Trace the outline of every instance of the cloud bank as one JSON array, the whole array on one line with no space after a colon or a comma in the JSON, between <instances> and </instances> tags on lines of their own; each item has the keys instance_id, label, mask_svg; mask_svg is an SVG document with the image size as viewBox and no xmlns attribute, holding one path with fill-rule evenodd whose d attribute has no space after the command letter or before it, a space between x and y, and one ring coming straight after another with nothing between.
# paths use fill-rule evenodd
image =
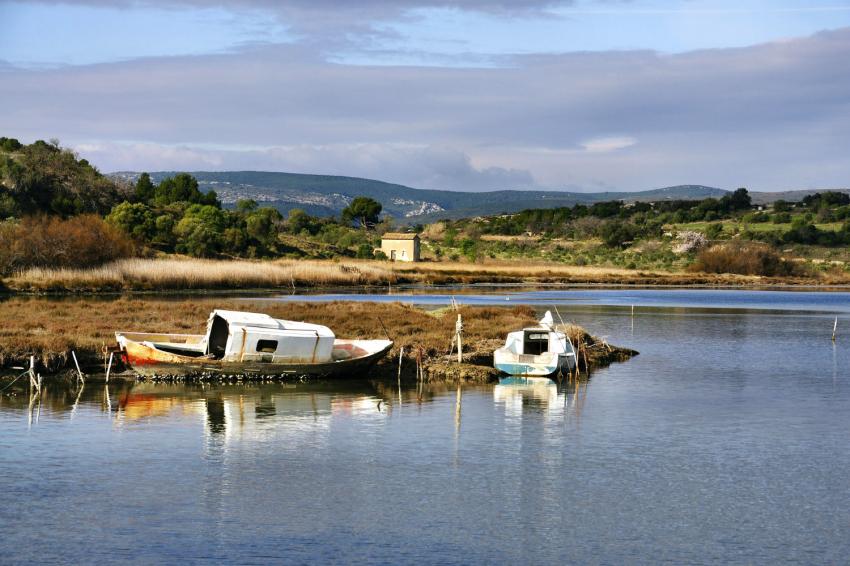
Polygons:
<instances>
[{"instance_id":1,"label":"cloud bank","mask_svg":"<svg viewBox=\"0 0 850 566\"><path fill-rule=\"evenodd\" d=\"M532 186L640 189L685 182L764 189L846 186L850 168L845 153L850 137L850 28L804 38L737 49L709 50L669 56L647 51L635 51L503 57L495 68L459 68L341 65L330 63L302 45L266 46L230 54L161 58L41 71L6 69L0 81L0 97L4 102L0 134L30 139L53 136L78 147L104 170L185 168L224 169L255 168L363 175L424 187L478 190Z\"/></svg>"}]
</instances>

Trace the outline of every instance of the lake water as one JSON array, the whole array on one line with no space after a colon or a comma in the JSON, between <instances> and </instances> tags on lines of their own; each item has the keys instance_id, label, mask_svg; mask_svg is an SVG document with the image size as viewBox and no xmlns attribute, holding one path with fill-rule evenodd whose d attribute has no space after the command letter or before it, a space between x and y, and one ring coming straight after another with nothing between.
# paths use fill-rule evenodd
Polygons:
<instances>
[{"instance_id":1,"label":"lake water","mask_svg":"<svg viewBox=\"0 0 850 566\"><path fill-rule=\"evenodd\" d=\"M26 395L0 397L0 562L261 563L597 563L602 564L667 563L846 563L850 550L850 297L845 293L716 294L709 298L661 290L643 302L617 294L572 300L547 295L541 300L511 298L510 303L558 304L563 315L613 343L638 349L641 356L599 371L583 385L507 383L484 387L406 389L371 381L217 386L125 385L71 387L48 386L42 403L29 408ZM835 313L839 316L839 338L830 341ZM490 301L505 300L501 290Z\"/></svg>"}]
</instances>

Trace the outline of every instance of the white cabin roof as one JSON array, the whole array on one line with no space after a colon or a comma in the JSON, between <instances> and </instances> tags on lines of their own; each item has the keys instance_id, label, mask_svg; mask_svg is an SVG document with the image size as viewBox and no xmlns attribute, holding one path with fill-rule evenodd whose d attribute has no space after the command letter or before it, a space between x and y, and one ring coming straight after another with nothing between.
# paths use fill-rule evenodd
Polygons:
<instances>
[{"instance_id":1,"label":"white cabin roof","mask_svg":"<svg viewBox=\"0 0 850 566\"><path fill-rule=\"evenodd\" d=\"M320 336L334 336L333 332L326 326L300 322L276 319L266 314L224 310L218 309L212 312L209 319L211 324L213 318L218 317L227 322L229 326L234 327L234 326L257 329L290 330L299 331L311 331Z\"/></svg>"}]
</instances>

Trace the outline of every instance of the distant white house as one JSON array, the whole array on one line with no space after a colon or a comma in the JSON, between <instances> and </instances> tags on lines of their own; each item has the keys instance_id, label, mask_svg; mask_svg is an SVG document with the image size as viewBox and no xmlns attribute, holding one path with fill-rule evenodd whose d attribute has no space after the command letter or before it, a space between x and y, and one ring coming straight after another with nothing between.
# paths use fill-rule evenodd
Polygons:
<instances>
[{"instance_id":1,"label":"distant white house","mask_svg":"<svg viewBox=\"0 0 850 566\"><path fill-rule=\"evenodd\" d=\"M381 247L380 249L390 260L397 261L415 262L420 261L420 239L418 235L414 233L385 233L382 237Z\"/></svg>"}]
</instances>

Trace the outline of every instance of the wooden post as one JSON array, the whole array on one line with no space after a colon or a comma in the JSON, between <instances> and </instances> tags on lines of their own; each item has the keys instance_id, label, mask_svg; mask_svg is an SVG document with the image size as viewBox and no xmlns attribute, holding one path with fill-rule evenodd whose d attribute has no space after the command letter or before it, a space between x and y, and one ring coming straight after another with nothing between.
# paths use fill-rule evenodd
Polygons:
<instances>
[{"instance_id":1,"label":"wooden post","mask_svg":"<svg viewBox=\"0 0 850 566\"><path fill-rule=\"evenodd\" d=\"M835 342L836 340L837 324L838 318L836 317L834 322L834 326L832 336L832 341Z\"/></svg>"},{"instance_id":2,"label":"wooden post","mask_svg":"<svg viewBox=\"0 0 850 566\"><path fill-rule=\"evenodd\" d=\"M398 375L397 380L398 378L398 383L399 405L401 406L402 402L402 398L401 379L400 381L401 376L402 364L404 350L404 346L400 347L399 358Z\"/></svg>"},{"instance_id":3,"label":"wooden post","mask_svg":"<svg viewBox=\"0 0 850 566\"><path fill-rule=\"evenodd\" d=\"M463 330L462 315L458 314L456 325L457 348L457 359L458 363L462 363L462 332Z\"/></svg>"},{"instance_id":4,"label":"wooden post","mask_svg":"<svg viewBox=\"0 0 850 566\"><path fill-rule=\"evenodd\" d=\"M74 351L72 349L72 357L76 367L80 381L85 382L85 379L83 373L82 373L77 359Z\"/></svg>"},{"instance_id":5,"label":"wooden post","mask_svg":"<svg viewBox=\"0 0 850 566\"><path fill-rule=\"evenodd\" d=\"M114 352L111 352L109 358L108 366L107 367L105 380L107 384L108 383L111 369L112 361L113 363Z\"/></svg>"}]
</instances>

